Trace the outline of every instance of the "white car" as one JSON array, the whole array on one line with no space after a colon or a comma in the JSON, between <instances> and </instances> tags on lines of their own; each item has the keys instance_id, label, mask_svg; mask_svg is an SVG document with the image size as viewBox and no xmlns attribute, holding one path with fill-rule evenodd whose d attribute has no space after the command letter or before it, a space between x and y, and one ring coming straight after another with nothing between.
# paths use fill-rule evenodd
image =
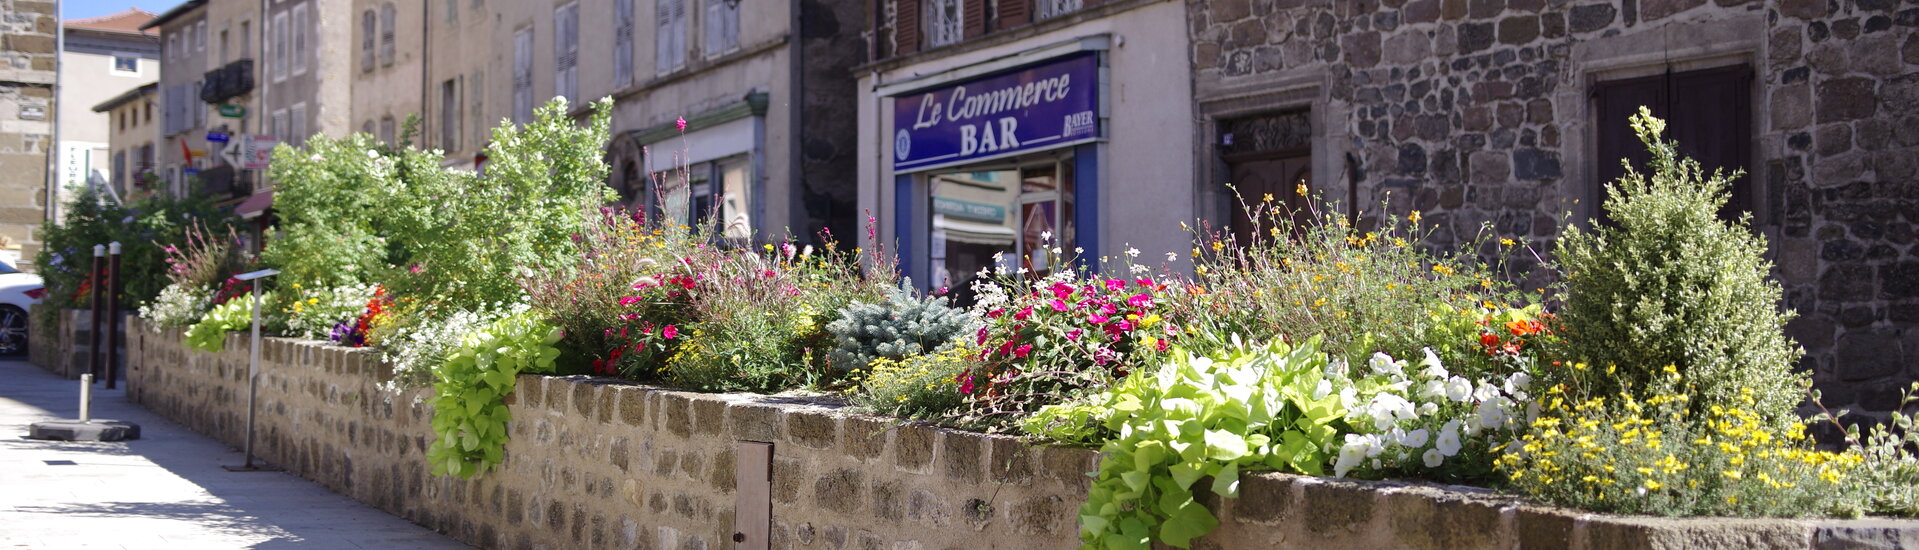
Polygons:
<instances>
[{"instance_id":1,"label":"white car","mask_svg":"<svg viewBox=\"0 0 1919 550\"><path fill-rule=\"evenodd\" d=\"M22 272L4 259L0 259L0 355L13 355L25 352L28 344L29 310L47 294L43 280L39 275Z\"/></svg>"}]
</instances>

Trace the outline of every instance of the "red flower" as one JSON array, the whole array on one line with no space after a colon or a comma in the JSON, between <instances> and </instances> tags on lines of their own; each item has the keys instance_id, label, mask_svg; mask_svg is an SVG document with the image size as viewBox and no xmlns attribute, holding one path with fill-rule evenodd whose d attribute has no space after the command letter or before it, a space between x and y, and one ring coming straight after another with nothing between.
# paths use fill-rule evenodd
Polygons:
<instances>
[{"instance_id":1,"label":"red flower","mask_svg":"<svg viewBox=\"0 0 1919 550\"><path fill-rule=\"evenodd\" d=\"M1029 344L1023 344L1014 349L1013 354L1015 358L1026 358L1030 353L1033 346Z\"/></svg>"},{"instance_id":2,"label":"red flower","mask_svg":"<svg viewBox=\"0 0 1919 550\"><path fill-rule=\"evenodd\" d=\"M630 306L640 302L642 298L635 296L629 296L618 299L621 306Z\"/></svg>"},{"instance_id":3,"label":"red flower","mask_svg":"<svg viewBox=\"0 0 1919 550\"><path fill-rule=\"evenodd\" d=\"M957 375L955 380L959 385L959 392L962 394L971 394L975 388L973 378L969 369Z\"/></svg>"},{"instance_id":4,"label":"red flower","mask_svg":"<svg viewBox=\"0 0 1919 550\"><path fill-rule=\"evenodd\" d=\"M1493 334L1488 333L1482 335L1480 338L1480 342L1483 347L1489 348L1493 348L1499 345L1500 340L1499 337Z\"/></svg>"}]
</instances>

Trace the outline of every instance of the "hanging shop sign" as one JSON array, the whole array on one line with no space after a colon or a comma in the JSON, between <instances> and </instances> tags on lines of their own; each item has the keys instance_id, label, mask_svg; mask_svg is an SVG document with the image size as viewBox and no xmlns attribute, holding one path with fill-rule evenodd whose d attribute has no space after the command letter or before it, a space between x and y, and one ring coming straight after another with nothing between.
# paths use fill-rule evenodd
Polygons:
<instances>
[{"instance_id":1,"label":"hanging shop sign","mask_svg":"<svg viewBox=\"0 0 1919 550\"><path fill-rule=\"evenodd\" d=\"M1098 96L1098 59L1095 53L1087 52L959 83L898 96L894 101L894 170L901 172L916 171L1052 148L1099 137Z\"/></svg>"},{"instance_id":2,"label":"hanging shop sign","mask_svg":"<svg viewBox=\"0 0 1919 550\"><path fill-rule=\"evenodd\" d=\"M233 104L223 104L218 106L217 110L222 117L233 118L241 118L246 116L247 110L245 106Z\"/></svg>"}]
</instances>

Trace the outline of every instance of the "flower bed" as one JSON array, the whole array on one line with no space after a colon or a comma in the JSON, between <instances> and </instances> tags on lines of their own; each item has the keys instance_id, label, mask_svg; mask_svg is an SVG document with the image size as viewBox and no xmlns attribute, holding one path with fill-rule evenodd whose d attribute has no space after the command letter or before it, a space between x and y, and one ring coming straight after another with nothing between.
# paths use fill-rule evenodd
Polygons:
<instances>
[{"instance_id":1,"label":"flower bed","mask_svg":"<svg viewBox=\"0 0 1919 550\"><path fill-rule=\"evenodd\" d=\"M264 257L283 271L275 291L276 331L316 335L325 326L337 342L381 348L395 369L389 392L433 384L431 471L473 478L504 462L516 423L505 401L527 373L615 376L694 389L849 397L867 410L989 433L1014 433L1102 450L1098 472L1077 515L1079 538L1088 547L1186 546L1221 526L1222 501L1240 496L1245 477L1259 471L1476 484L1588 510L1675 515L1799 516L1919 513L1919 463L1901 449L1919 439L1887 430L1853 434L1846 451L1815 449L1791 408L1806 397L1795 359L1756 235L1715 217L1727 180L1678 157L1649 115L1634 119L1653 154L1653 174L1629 173L1606 204L1620 227L1570 232L1558 242L1521 242L1488 234L1462 251L1434 251L1419 245L1434 227L1417 212L1355 220L1335 214L1285 212L1268 195L1247 206L1265 231L1238 238L1197 227L1191 255L1128 253L1101 263L1122 266L1107 275L1072 268L1077 251L1051 246L979 274L979 283L948 296L915 296L882 248L842 250L829 234L814 242L745 242L737 230L668 204L654 217L603 207L604 104L585 129L571 124L556 103L531 125L498 131L486 177L440 169L432 152L388 149L362 136L276 151L286 229ZM1542 248L1559 251L1561 286L1527 290L1506 281L1513 255L1544 264ZM194 346L216 352L238 317L229 301L186 329ZM231 295L206 281L178 280L168 299ZM459 189L485 190L452 201Z\"/></svg>"}]
</instances>

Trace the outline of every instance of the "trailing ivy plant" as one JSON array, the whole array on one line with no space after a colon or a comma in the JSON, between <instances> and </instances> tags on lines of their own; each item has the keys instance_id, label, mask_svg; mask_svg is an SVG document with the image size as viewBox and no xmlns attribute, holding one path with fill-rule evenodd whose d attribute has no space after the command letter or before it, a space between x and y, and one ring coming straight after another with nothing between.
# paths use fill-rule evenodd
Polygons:
<instances>
[{"instance_id":1,"label":"trailing ivy plant","mask_svg":"<svg viewBox=\"0 0 1919 550\"><path fill-rule=\"evenodd\" d=\"M1218 357L1196 357L1176 347L1170 360L1154 372L1139 372L1108 391L1085 400L1043 408L1022 426L1027 432L1069 442L1102 443L1100 471L1080 512L1081 540L1085 548L1148 549L1154 541L1181 548L1218 526L1217 518L1196 499L1200 479L1211 478L1209 489L1222 497L1237 498L1240 471L1268 469L1322 475L1338 435L1346 430L1344 416L1350 403L1325 375L1326 357L1315 338L1294 348L1278 342L1251 348L1230 348Z\"/></svg>"},{"instance_id":2,"label":"trailing ivy plant","mask_svg":"<svg viewBox=\"0 0 1919 550\"><path fill-rule=\"evenodd\" d=\"M435 411L431 424L437 437L427 451L427 458L435 475L455 475L470 478L500 463L508 436L506 425L512 416L502 398L513 391L519 373L552 373L559 351L555 344L561 339L561 330L532 313L520 313L495 321L483 329L463 335L459 344L434 371L436 379L432 401Z\"/></svg>"},{"instance_id":3,"label":"trailing ivy plant","mask_svg":"<svg viewBox=\"0 0 1919 550\"><path fill-rule=\"evenodd\" d=\"M226 332L245 330L251 326L253 301L252 296L244 296L238 299L229 300L213 308L198 322L190 326L186 331L184 337L188 346L208 352L218 353L224 350ZM269 292L260 296L261 303L269 304L274 302L273 293Z\"/></svg>"}]
</instances>

